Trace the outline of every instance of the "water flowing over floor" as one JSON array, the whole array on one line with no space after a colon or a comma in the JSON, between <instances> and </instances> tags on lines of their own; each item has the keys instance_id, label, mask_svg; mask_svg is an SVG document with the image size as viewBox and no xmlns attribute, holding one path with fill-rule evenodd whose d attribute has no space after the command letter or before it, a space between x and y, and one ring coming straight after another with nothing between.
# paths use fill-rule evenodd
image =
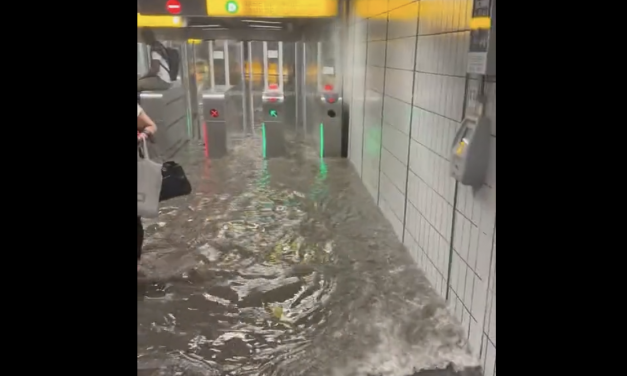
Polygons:
<instances>
[{"instance_id":1,"label":"water flowing over floor","mask_svg":"<svg viewBox=\"0 0 627 376\"><path fill-rule=\"evenodd\" d=\"M438 296L397 239L347 160L320 160L314 147L294 139L288 140L290 156L262 161L261 141L258 137L243 140L227 158L207 162L201 150L193 147L178 162L183 165L194 187L193 195L163 203L160 218L144 221L146 237L142 267L142 276L138 277L138 375L189 376L212 375L308 376L426 375L481 375L466 346L462 329L447 311L444 300Z\"/></svg>"}]
</instances>

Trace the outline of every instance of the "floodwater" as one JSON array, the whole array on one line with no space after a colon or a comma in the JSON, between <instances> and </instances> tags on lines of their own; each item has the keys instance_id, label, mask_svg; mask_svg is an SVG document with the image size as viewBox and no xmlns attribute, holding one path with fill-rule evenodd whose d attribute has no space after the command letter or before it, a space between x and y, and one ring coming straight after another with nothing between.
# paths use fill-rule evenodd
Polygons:
<instances>
[{"instance_id":1,"label":"floodwater","mask_svg":"<svg viewBox=\"0 0 627 376\"><path fill-rule=\"evenodd\" d=\"M161 216L145 221L146 237L141 275L138 280L138 376L256 375L261 376L337 376L482 375L469 353L461 328L445 309L445 303L434 291L395 236L347 160L331 160L321 163L313 147L294 140L288 141L289 156L262 162L260 138L251 138L241 142L230 156L221 160L205 162L201 150L193 148L177 162L184 165L194 188L192 195L163 203Z\"/></svg>"}]
</instances>

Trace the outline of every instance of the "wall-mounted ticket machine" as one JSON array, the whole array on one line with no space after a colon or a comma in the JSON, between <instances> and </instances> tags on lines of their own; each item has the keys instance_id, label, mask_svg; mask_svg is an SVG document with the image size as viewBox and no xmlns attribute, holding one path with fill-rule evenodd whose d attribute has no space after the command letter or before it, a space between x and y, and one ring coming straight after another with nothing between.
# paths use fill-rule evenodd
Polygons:
<instances>
[{"instance_id":1,"label":"wall-mounted ticket machine","mask_svg":"<svg viewBox=\"0 0 627 376\"><path fill-rule=\"evenodd\" d=\"M283 92L274 87L262 93L263 122L262 126L263 148L263 157L267 158L284 156L286 152L285 139L284 131L285 127L283 118L285 117L284 105L285 99Z\"/></svg>"},{"instance_id":2,"label":"wall-mounted ticket machine","mask_svg":"<svg viewBox=\"0 0 627 376\"><path fill-rule=\"evenodd\" d=\"M490 121L487 117L483 116L483 101L479 101L476 112L471 115L467 115L455 137L451 152L451 174L459 183L478 189L483 185L488 167L490 155L490 148L491 126Z\"/></svg>"},{"instance_id":3,"label":"wall-mounted ticket machine","mask_svg":"<svg viewBox=\"0 0 627 376\"><path fill-rule=\"evenodd\" d=\"M484 116L484 110L486 99L483 95L483 85L481 85L474 107L468 113L454 139L451 152L451 175L460 183L472 187L476 191L483 185L488 167L490 155L491 127L490 120ZM471 28L467 72L472 75L480 75L479 81L484 82L486 76L496 75L496 0L473 0L472 17L470 23Z\"/></svg>"}]
</instances>

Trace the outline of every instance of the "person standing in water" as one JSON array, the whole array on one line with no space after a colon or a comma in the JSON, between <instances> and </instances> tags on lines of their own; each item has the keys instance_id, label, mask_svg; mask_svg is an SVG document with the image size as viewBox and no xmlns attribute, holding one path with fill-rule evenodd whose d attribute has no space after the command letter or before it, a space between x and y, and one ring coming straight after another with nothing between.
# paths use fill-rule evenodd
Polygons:
<instances>
[{"instance_id":1,"label":"person standing in water","mask_svg":"<svg viewBox=\"0 0 627 376\"><path fill-rule=\"evenodd\" d=\"M146 139L151 139L154 134L156 133L157 129L156 125L152 119L146 114L138 104L137 107L137 137L138 143ZM144 231L140 216L137 216L137 267L139 272L139 265L141 257L143 243L144 237Z\"/></svg>"}]
</instances>

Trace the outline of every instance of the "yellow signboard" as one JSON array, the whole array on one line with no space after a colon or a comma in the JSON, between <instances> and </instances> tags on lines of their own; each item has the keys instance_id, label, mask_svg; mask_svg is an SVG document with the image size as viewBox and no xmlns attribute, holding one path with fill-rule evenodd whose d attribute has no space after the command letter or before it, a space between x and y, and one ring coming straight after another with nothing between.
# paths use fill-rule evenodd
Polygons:
<instances>
[{"instance_id":1,"label":"yellow signboard","mask_svg":"<svg viewBox=\"0 0 627 376\"><path fill-rule=\"evenodd\" d=\"M184 22L182 17L174 16L148 16L137 13L137 27L171 27L175 28L184 26Z\"/></svg>"},{"instance_id":2,"label":"yellow signboard","mask_svg":"<svg viewBox=\"0 0 627 376\"><path fill-rule=\"evenodd\" d=\"M206 0L208 15L212 17L239 17L262 18L312 18L333 17L338 15L338 4L337 0Z\"/></svg>"},{"instance_id":3,"label":"yellow signboard","mask_svg":"<svg viewBox=\"0 0 627 376\"><path fill-rule=\"evenodd\" d=\"M412 6L407 0L390 0L386 1L380 0L354 0L354 4L355 14L360 18L383 19L398 20L414 20L419 17L422 20L428 19L433 20L441 19L445 16L449 18L459 19L461 17L467 17L468 13L472 8L472 1L462 3L454 1L421 1Z\"/></svg>"}]
</instances>

